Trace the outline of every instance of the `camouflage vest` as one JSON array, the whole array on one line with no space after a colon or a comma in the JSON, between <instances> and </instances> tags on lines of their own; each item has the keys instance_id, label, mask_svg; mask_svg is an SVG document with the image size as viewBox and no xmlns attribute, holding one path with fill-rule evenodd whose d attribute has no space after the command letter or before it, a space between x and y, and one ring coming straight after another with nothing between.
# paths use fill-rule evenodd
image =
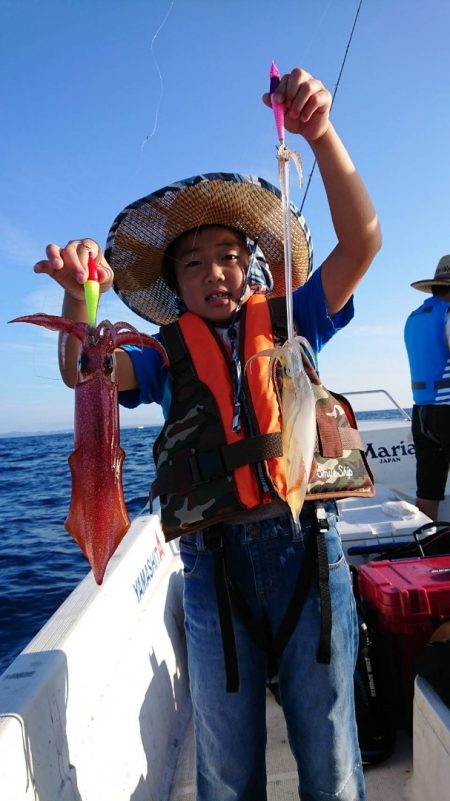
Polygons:
<instances>
[{"instance_id":1,"label":"camouflage vest","mask_svg":"<svg viewBox=\"0 0 450 801\"><path fill-rule=\"evenodd\" d=\"M228 349L211 324L188 311L176 322L161 328L161 338L168 355L172 387L172 401L169 416L154 446L156 477L151 490L151 498L160 497L162 526L167 540L235 517L280 495L285 487L281 437L281 419L276 388L267 379L267 365L247 370L243 380L243 429L238 435L232 431L232 362ZM304 365L311 382L316 401L317 435L316 451L306 495L307 500L341 498L356 495L367 497L373 496L373 483L352 409L347 400L325 389L305 353ZM255 295L243 306L240 323L240 358L243 365L256 353L286 340L285 298L266 299L263 295Z\"/></svg>"}]
</instances>

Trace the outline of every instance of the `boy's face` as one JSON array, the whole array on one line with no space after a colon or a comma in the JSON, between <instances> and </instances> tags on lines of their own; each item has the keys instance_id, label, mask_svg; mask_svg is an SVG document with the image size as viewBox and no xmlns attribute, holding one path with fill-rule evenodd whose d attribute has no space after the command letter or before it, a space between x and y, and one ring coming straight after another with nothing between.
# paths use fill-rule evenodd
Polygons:
<instances>
[{"instance_id":1,"label":"boy's face","mask_svg":"<svg viewBox=\"0 0 450 801\"><path fill-rule=\"evenodd\" d=\"M231 229L218 226L205 228L186 234L181 240L175 252L175 276L182 299L189 310L214 323L228 322L237 307L249 260L249 251L237 234ZM243 298L244 303L252 293L248 285Z\"/></svg>"}]
</instances>

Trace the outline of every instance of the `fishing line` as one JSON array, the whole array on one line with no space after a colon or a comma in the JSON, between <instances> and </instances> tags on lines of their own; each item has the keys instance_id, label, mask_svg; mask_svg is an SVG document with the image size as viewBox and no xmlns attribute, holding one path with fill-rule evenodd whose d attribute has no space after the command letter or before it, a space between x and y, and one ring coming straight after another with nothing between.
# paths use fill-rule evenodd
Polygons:
<instances>
[{"instance_id":1,"label":"fishing line","mask_svg":"<svg viewBox=\"0 0 450 801\"><path fill-rule=\"evenodd\" d=\"M140 149L143 149L147 142L155 135L157 128L159 116L159 112L162 101L164 89L163 77L158 62L154 53L154 45L170 14L174 5L175 0L171 0L169 7L163 19L151 40L150 51L158 75L160 86L160 93L156 108L154 124L151 133L145 136Z\"/></svg>"},{"instance_id":2,"label":"fishing line","mask_svg":"<svg viewBox=\"0 0 450 801\"><path fill-rule=\"evenodd\" d=\"M315 46L318 39L319 32L321 29L325 19L334 0L328 0L328 4L323 11L319 19L315 25L315 29L312 33L309 39L309 42L306 47L302 49L302 63L305 67L307 62L307 57L309 53L313 48Z\"/></svg>"},{"instance_id":3,"label":"fishing line","mask_svg":"<svg viewBox=\"0 0 450 801\"><path fill-rule=\"evenodd\" d=\"M353 37L363 0L359 0L359 3L355 15L342 62L332 96L332 100L330 110L332 109L340 82ZM309 176L300 208L300 212L302 212L315 169L317 163L317 159L314 159L313 165Z\"/></svg>"}]
</instances>

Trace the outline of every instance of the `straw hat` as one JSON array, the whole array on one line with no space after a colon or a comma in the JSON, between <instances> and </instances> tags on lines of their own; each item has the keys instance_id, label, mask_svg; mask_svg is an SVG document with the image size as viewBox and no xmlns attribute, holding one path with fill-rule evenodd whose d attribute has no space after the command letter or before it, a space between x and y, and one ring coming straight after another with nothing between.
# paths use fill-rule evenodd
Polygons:
<instances>
[{"instance_id":1,"label":"straw hat","mask_svg":"<svg viewBox=\"0 0 450 801\"><path fill-rule=\"evenodd\" d=\"M431 293L433 288L438 286L447 287L450 291L450 255L444 255L439 261L435 273L434 278L415 282L411 284L412 287L427 293Z\"/></svg>"},{"instance_id":2,"label":"straw hat","mask_svg":"<svg viewBox=\"0 0 450 801\"><path fill-rule=\"evenodd\" d=\"M115 273L114 289L132 311L151 322L162 325L172 322L179 316L179 300L161 276L164 253L168 246L183 233L202 225L224 225L240 230L252 239L259 237L259 244L272 272L275 284L273 294L281 295L285 294L283 227L281 195L278 189L261 178L233 173L211 173L192 177L165 187L130 204L117 216L109 232L105 254ZM305 282L312 267L312 247L311 238L305 222L299 211L291 203L292 280L294 289Z\"/></svg>"}]
</instances>

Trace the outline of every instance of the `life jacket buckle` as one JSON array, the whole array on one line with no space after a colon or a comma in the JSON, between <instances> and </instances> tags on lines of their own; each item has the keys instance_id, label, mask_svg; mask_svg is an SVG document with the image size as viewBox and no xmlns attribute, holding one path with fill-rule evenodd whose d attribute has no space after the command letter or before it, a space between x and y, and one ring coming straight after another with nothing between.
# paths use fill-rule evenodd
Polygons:
<instances>
[{"instance_id":1,"label":"life jacket buckle","mask_svg":"<svg viewBox=\"0 0 450 801\"><path fill-rule=\"evenodd\" d=\"M321 502L316 502L315 507L315 514L319 531L322 533L329 530L329 526L327 514L324 504Z\"/></svg>"},{"instance_id":2,"label":"life jacket buckle","mask_svg":"<svg viewBox=\"0 0 450 801\"><path fill-rule=\"evenodd\" d=\"M222 477L226 472L221 450L218 446L206 451L200 451L192 449L191 453L188 458L188 464L190 471L192 482L194 486Z\"/></svg>"}]
</instances>

